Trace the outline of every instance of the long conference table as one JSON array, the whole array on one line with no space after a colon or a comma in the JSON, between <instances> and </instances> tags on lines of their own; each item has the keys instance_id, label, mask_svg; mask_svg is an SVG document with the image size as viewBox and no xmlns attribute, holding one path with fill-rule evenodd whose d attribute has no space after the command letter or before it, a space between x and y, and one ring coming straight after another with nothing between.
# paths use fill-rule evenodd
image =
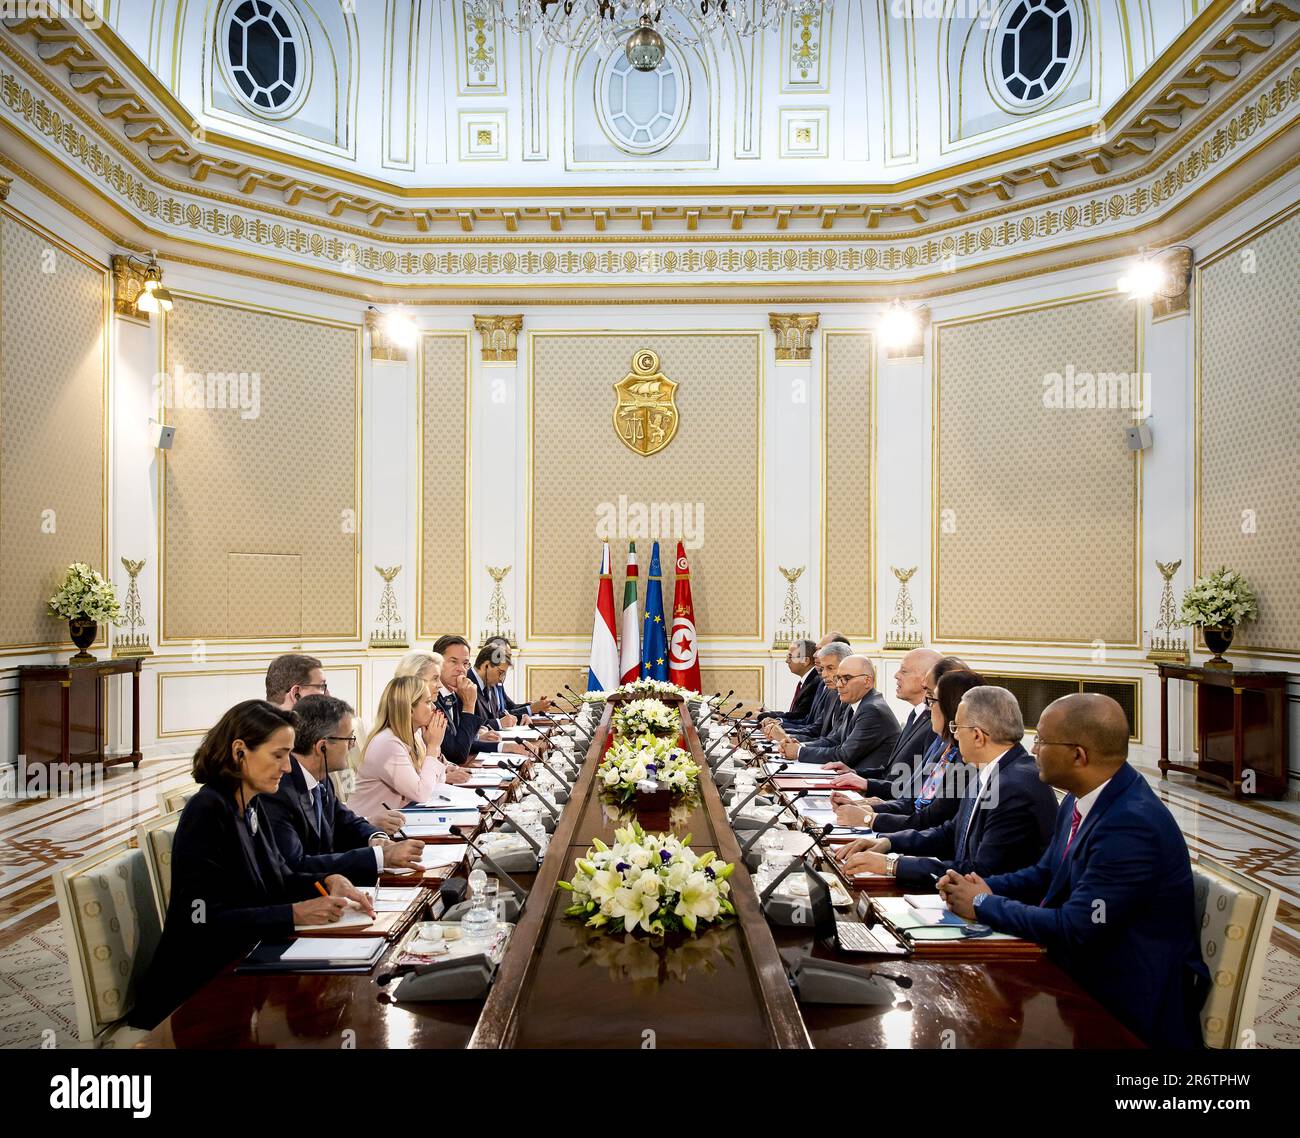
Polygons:
<instances>
[{"instance_id":1,"label":"long conference table","mask_svg":"<svg viewBox=\"0 0 1300 1138\"><path fill-rule=\"evenodd\" d=\"M232 963L142 1040L140 1047L181 1048L620 1048L1134 1048L1141 1043L1047 957L981 956L977 941L963 946L959 956L868 961L835 953L809 930L769 926L686 706L681 707L685 741L702 767L700 800L684 827L697 854L711 849L737 867L731 879L736 919L671 947L597 932L564 915L571 894L558 888L596 836L611 843L614 830L596 786L595 773L610 727L612 707L607 705L537 873L513 876L529 894L485 1001L398 1003L374 980L397 950L396 942L370 974L237 974ZM912 980L910 988L895 986L893 1007L798 1005L786 965L807 952Z\"/></svg>"}]
</instances>

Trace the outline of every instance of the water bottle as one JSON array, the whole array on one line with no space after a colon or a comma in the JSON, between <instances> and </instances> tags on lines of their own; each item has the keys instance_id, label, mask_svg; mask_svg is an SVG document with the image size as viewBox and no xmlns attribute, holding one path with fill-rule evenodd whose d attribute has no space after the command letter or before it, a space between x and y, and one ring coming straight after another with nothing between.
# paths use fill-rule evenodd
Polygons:
<instances>
[{"instance_id":1,"label":"water bottle","mask_svg":"<svg viewBox=\"0 0 1300 1138\"><path fill-rule=\"evenodd\" d=\"M486 892L487 874L480 868L475 868L471 873L468 880L471 896L470 909L462 916L461 925L463 938L476 952L487 948L496 930L497 923L494 903L490 902Z\"/></svg>"}]
</instances>

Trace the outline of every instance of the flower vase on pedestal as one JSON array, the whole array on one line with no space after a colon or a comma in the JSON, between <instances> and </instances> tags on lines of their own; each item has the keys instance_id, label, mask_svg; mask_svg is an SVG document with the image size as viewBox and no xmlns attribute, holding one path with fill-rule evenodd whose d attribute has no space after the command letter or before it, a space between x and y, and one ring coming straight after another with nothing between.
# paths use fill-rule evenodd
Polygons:
<instances>
[{"instance_id":1,"label":"flower vase on pedestal","mask_svg":"<svg viewBox=\"0 0 1300 1138\"><path fill-rule=\"evenodd\" d=\"M1214 655L1204 663L1204 667L1218 669L1232 669L1232 664L1224 658L1224 654L1232 644L1235 628L1230 624L1222 625L1204 625L1201 630L1208 650Z\"/></svg>"},{"instance_id":2,"label":"flower vase on pedestal","mask_svg":"<svg viewBox=\"0 0 1300 1138\"><path fill-rule=\"evenodd\" d=\"M71 657L71 662L80 662L93 661L95 658L88 650L97 637L97 622L83 617L79 617L68 620L70 637L74 645L79 649L78 653Z\"/></svg>"}]
</instances>

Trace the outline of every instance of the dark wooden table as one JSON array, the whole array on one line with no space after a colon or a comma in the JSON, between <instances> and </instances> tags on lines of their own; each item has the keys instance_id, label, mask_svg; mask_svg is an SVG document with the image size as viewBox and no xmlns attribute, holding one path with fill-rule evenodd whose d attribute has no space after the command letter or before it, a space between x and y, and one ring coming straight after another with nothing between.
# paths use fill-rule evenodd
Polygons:
<instances>
[{"instance_id":1,"label":"dark wooden table","mask_svg":"<svg viewBox=\"0 0 1300 1138\"><path fill-rule=\"evenodd\" d=\"M75 763L101 764L106 767L129 762L137 769L142 759L140 744L140 687L143 659L139 657L19 666L19 753L25 755L28 764ZM130 753L110 754L106 749L105 681L108 677L129 674L132 678L132 729Z\"/></svg>"},{"instance_id":2,"label":"dark wooden table","mask_svg":"<svg viewBox=\"0 0 1300 1138\"><path fill-rule=\"evenodd\" d=\"M1289 673L1226 668L1211 668L1173 663L1158 664L1161 689L1160 721L1161 741L1159 765L1163 778L1172 769L1227 787L1237 798L1247 794L1280 797L1286 791L1289 741L1287 689ZM1197 763L1193 765L1168 760L1168 680L1192 682L1196 695Z\"/></svg>"},{"instance_id":3,"label":"dark wooden table","mask_svg":"<svg viewBox=\"0 0 1300 1138\"><path fill-rule=\"evenodd\" d=\"M569 895L555 889L596 835L611 840L614 827L593 789L594 771L610 721L608 709L536 878L519 878L531 894L486 1003L396 1004L374 984L373 975L312 975L238 976L227 968L150 1034L142 1047L365 1047L586 1048L899 1047L1137 1047L1138 1041L1046 957L1029 960L889 960L880 971L913 977L910 990L897 989L892 1008L797 1007L784 966L802 953L835 955L803 931L769 928L742 863L732 876L738 919L729 926L665 947L637 938L602 935L562 917ZM740 851L714 784L704 778L700 803L687 824L695 850L716 849L723 859L740 863ZM688 743L698 754L699 740L686 714Z\"/></svg>"}]
</instances>

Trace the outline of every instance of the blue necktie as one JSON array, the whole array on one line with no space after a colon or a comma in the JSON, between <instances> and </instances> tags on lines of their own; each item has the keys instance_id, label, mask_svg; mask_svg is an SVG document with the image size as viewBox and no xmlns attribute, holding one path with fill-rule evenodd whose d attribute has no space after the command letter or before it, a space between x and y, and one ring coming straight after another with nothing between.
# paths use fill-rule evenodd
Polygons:
<instances>
[{"instance_id":1,"label":"blue necktie","mask_svg":"<svg viewBox=\"0 0 1300 1138\"><path fill-rule=\"evenodd\" d=\"M961 861L965 855L967 844L967 836L972 825L971 817L979 797L980 790L978 783L973 791L968 793L964 796L956 819L957 835L955 857L957 861Z\"/></svg>"},{"instance_id":2,"label":"blue necktie","mask_svg":"<svg viewBox=\"0 0 1300 1138\"><path fill-rule=\"evenodd\" d=\"M318 783L313 789L312 793L316 822L317 832L321 834L323 827L323 793L321 784Z\"/></svg>"}]
</instances>

